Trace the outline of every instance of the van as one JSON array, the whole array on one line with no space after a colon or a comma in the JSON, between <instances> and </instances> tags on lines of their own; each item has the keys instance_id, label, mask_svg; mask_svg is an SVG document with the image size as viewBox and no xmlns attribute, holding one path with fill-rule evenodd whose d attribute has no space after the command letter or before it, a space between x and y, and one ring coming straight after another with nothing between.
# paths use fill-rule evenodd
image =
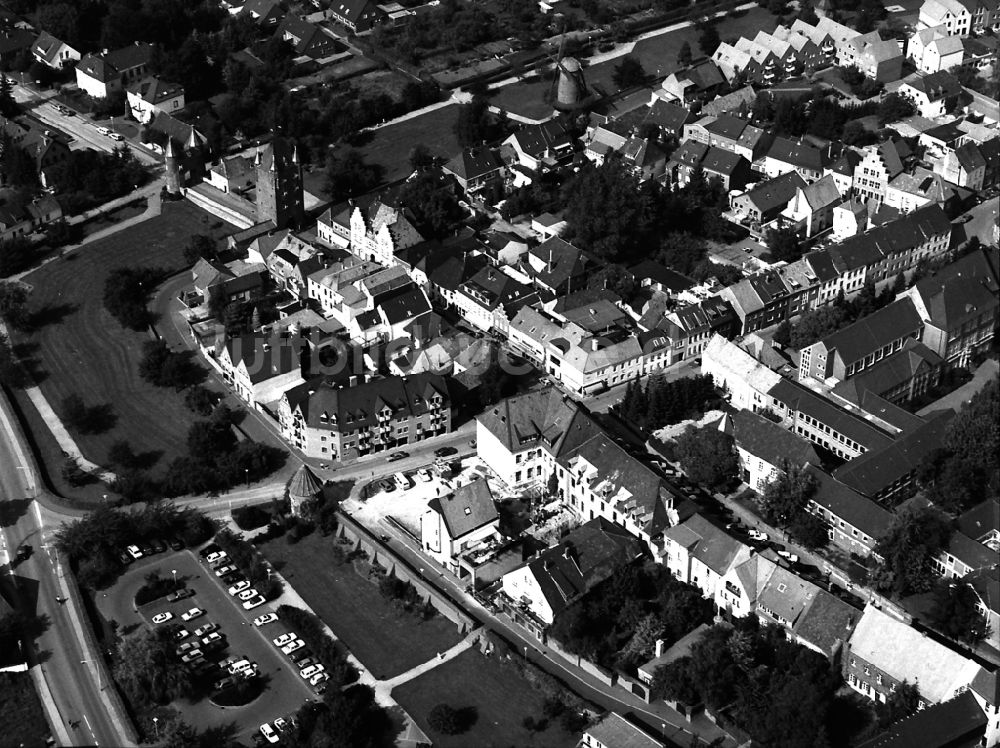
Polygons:
<instances>
[{"instance_id":1,"label":"van","mask_svg":"<svg viewBox=\"0 0 1000 748\"><path fill-rule=\"evenodd\" d=\"M395 483L401 490L405 490L409 488L411 484L409 478L403 472L395 473L394 479Z\"/></svg>"},{"instance_id":2,"label":"van","mask_svg":"<svg viewBox=\"0 0 1000 748\"><path fill-rule=\"evenodd\" d=\"M107 136L111 135L111 131L110 129L106 127L101 126L97 128L97 132L102 135Z\"/></svg>"}]
</instances>

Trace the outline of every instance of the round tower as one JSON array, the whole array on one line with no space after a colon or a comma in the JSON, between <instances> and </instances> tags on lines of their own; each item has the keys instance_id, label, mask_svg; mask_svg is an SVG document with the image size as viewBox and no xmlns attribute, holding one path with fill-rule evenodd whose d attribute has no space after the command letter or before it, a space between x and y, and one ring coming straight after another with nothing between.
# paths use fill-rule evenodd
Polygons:
<instances>
[{"instance_id":1,"label":"round tower","mask_svg":"<svg viewBox=\"0 0 1000 748\"><path fill-rule=\"evenodd\" d=\"M173 146L173 140L168 136L165 154L165 171L166 187L168 194L175 196L180 196L182 186L179 165L176 152Z\"/></svg>"},{"instance_id":2,"label":"round tower","mask_svg":"<svg viewBox=\"0 0 1000 748\"><path fill-rule=\"evenodd\" d=\"M569 110L578 107L586 97L587 93L582 67L578 60L572 57L563 57L558 64L559 74L557 91L556 108L562 110Z\"/></svg>"}]
</instances>

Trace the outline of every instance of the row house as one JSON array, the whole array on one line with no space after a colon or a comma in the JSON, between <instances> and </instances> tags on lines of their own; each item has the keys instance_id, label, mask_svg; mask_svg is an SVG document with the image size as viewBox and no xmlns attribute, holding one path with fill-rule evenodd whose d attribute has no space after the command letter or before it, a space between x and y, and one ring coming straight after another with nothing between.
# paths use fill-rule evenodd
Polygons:
<instances>
[{"instance_id":1,"label":"row house","mask_svg":"<svg viewBox=\"0 0 1000 748\"><path fill-rule=\"evenodd\" d=\"M872 201L879 205L884 199L887 187L890 181L904 171L904 163L898 144L893 141L885 141L877 146L868 146L862 153L860 162L854 168L852 184L852 192L862 202Z\"/></svg>"},{"instance_id":2,"label":"row house","mask_svg":"<svg viewBox=\"0 0 1000 748\"><path fill-rule=\"evenodd\" d=\"M712 60L704 59L675 71L665 78L660 88L651 95L651 105L660 100L688 105L700 100L708 100L713 99L726 80L722 72Z\"/></svg>"},{"instance_id":3,"label":"row house","mask_svg":"<svg viewBox=\"0 0 1000 748\"><path fill-rule=\"evenodd\" d=\"M907 340L920 338L923 323L912 300L908 298L902 298L802 349L799 368L799 379L804 380L811 378L831 385L846 380L867 370L876 363L901 350Z\"/></svg>"},{"instance_id":4,"label":"row house","mask_svg":"<svg viewBox=\"0 0 1000 748\"><path fill-rule=\"evenodd\" d=\"M735 193L730 196L730 205L735 218L742 224L749 224L752 233L761 237L766 231L766 225L776 220L794 198L798 190L806 187L806 183L797 172L791 171L753 186L745 192Z\"/></svg>"},{"instance_id":5,"label":"row house","mask_svg":"<svg viewBox=\"0 0 1000 748\"><path fill-rule=\"evenodd\" d=\"M867 77L877 82L886 83L899 80L902 75L904 58L900 43L894 39L883 40L877 31L872 31L866 34L856 36L844 46L843 64L856 67Z\"/></svg>"},{"instance_id":6,"label":"row house","mask_svg":"<svg viewBox=\"0 0 1000 748\"><path fill-rule=\"evenodd\" d=\"M902 294L913 304L923 326L921 341L951 366L966 366L971 356L988 348L993 342L996 328L1000 322L1000 286L997 275L998 259L996 250L979 249L946 266L933 275L923 279Z\"/></svg>"},{"instance_id":7,"label":"row house","mask_svg":"<svg viewBox=\"0 0 1000 748\"><path fill-rule=\"evenodd\" d=\"M349 255L342 260L316 270L307 278L307 297L317 303L324 317L335 319L346 327L351 318L365 309L359 305L362 295L354 285L355 282L381 270L382 266L374 262L361 260L353 255Z\"/></svg>"},{"instance_id":8,"label":"row house","mask_svg":"<svg viewBox=\"0 0 1000 748\"><path fill-rule=\"evenodd\" d=\"M492 263L496 266L502 262L494 262L488 248L476 239L465 239L443 246L434 242L422 243L397 253L397 261L415 283L425 290L429 298L444 309L457 309L456 300L463 285ZM516 256L527 249L527 244L518 242L509 256ZM498 259L502 259L503 255L498 255Z\"/></svg>"},{"instance_id":9,"label":"row house","mask_svg":"<svg viewBox=\"0 0 1000 748\"><path fill-rule=\"evenodd\" d=\"M767 151L773 138L769 132L750 124L747 120L727 114L704 117L696 122L684 126L684 140L693 140L734 152L742 156L752 163L763 157Z\"/></svg>"},{"instance_id":10,"label":"row house","mask_svg":"<svg viewBox=\"0 0 1000 748\"><path fill-rule=\"evenodd\" d=\"M539 298L537 291L529 282L529 278L511 268L486 266L460 285L454 296L454 307L467 321L483 331L492 332L502 337L507 337L510 321L521 307L537 302Z\"/></svg>"},{"instance_id":11,"label":"row house","mask_svg":"<svg viewBox=\"0 0 1000 748\"><path fill-rule=\"evenodd\" d=\"M794 170L807 182L814 182L823 177L826 169L834 161L834 148L832 143L824 148L820 148L806 141L802 138L792 139L778 136L774 139L763 160L762 173L770 179Z\"/></svg>"},{"instance_id":12,"label":"row house","mask_svg":"<svg viewBox=\"0 0 1000 748\"><path fill-rule=\"evenodd\" d=\"M950 215L960 212L967 191L963 190L943 176L940 169L933 171L918 165L913 171L903 172L891 180L887 186L882 206L895 209L904 214L928 205L936 205Z\"/></svg>"},{"instance_id":13,"label":"row house","mask_svg":"<svg viewBox=\"0 0 1000 748\"><path fill-rule=\"evenodd\" d=\"M1000 10L994 0L924 0L918 15L918 29L943 28L950 36L967 36L971 33L982 34L988 31L1000 29Z\"/></svg>"},{"instance_id":14,"label":"row house","mask_svg":"<svg viewBox=\"0 0 1000 748\"><path fill-rule=\"evenodd\" d=\"M794 230L805 238L811 238L832 228L833 222L833 210L843 199L832 176L825 176L797 190L795 196L782 212L783 216Z\"/></svg>"},{"instance_id":15,"label":"row house","mask_svg":"<svg viewBox=\"0 0 1000 748\"><path fill-rule=\"evenodd\" d=\"M309 458L346 461L416 443L451 431L451 410L446 379L436 374L423 372L406 377L389 377L364 382L351 379L349 386L306 383L285 393L279 404L279 421L284 438Z\"/></svg>"},{"instance_id":16,"label":"row house","mask_svg":"<svg viewBox=\"0 0 1000 748\"><path fill-rule=\"evenodd\" d=\"M672 155L666 166L667 179L669 184L682 187L688 184L694 174L700 170L705 179L718 179L726 191L742 190L751 179L751 164L745 157L735 152L694 140L687 140Z\"/></svg>"},{"instance_id":17,"label":"row house","mask_svg":"<svg viewBox=\"0 0 1000 748\"><path fill-rule=\"evenodd\" d=\"M730 572L750 559L754 548L731 536L699 514L694 514L683 522L664 531L663 563L674 577L683 582L698 587L708 599L712 599L718 609L734 612L738 615L746 615L747 611L734 610L733 597L739 598L736 588L728 589L723 580Z\"/></svg>"},{"instance_id":18,"label":"row house","mask_svg":"<svg viewBox=\"0 0 1000 748\"><path fill-rule=\"evenodd\" d=\"M967 142L957 148L953 153L949 154L935 164L935 168L943 177L960 186L975 190L988 189L1000 183L1000 138L994 138L981 143Z\"/></svg>"},{"instance_id":19,"label":"row house","mask_svg":"<svg viewBox=\"0 0 1000 748\"><path fill-rule=\"evenodd\" d=\"M775 270L769 270L746 278L731 286L725 288L719 295L731 305L741 323L741 334L745 334L775 325L789 317L790 289L786 285L780 273Z\"/></svg>"},{"instance_id":20,"label":"row house","mask_svg":"<svg viewBox=\"0 0 1000 748\"><path fill-rule=\"evenodd\" d=\"M724 416L718 428L732 436L739 460L741 481L759 494L763 494L769 484L785 473L788 467L802 468L807 465L820 465L820 460L810 442L790 432L771 420L749 410L739 410L730 415Z\"/></svg>"},{"instance_id":21,"label":"row house","mask_svg":"<svg viewBox=\"0 0 1000 748\"><path fill-rule=\"evenodd\" d=\"M867 368L863 372L837 384L830 394L862 407L866 393L872 393L896 405L904 404L922 396L938 385L941 376L943 359L916 338L908 338L897 351Z\"/></svg>"},{"instance_id":22,"label":"row house","mask_svg":"<svg viewBox=\"0 0 1000 748\"><path fill-rule=\"evenodd\" d=\"M395 264L395 253L425 241L401 208L393 206L393 201L382 196L373 199L366 205L355 205L351 214L350 225L350 251L361 259L373 261L385 266Z\"/></svg>"},{"instance_id":23,"label":"row house","mask_svg":"<svg viewBox=\"0 0 1000 748\"><path fill-rule=\"evenodd\" d=\"M815 479L817 488L805 508L826 523L828 540L844 552L864 557L871 556L879 539L888 531L893 519L892 512L871 499L840 482L818 467L811 465L805 469Z\"/></svg>"},{"instance_id":24,"label":"row house","mask_svg":"<svg viewBox=\"0 0 1000 748\"><path fill-rule=\"evenodd\" d=\"M303 375L304 357L308 355L309 347L306 340L298 336L269 336L259 333L227 338L216 345L214 356L226 382L234 389L237 395L255 409L276 403L286 391L304 382Z\"/></svg>"},{"instance_id":25,"label":"row house","mask_svg":"<svg viewBox=\"0 0 1000 748\"><path fill-rule=\"evenodd\" d=\"M962 87L958 79L945 70L927 74L917 72L903 78L897 92L912 99L915 104L920 115L929 118L940 117L954 108L962 91Z\"/></svg>"},{"instance_id":26,"label":"row house","mask_svg":"<svg viewBox=\"0 0 1000 748\"><path fill-rule=\"evenodd\" d=\"M950 35L944 25L916 30L907 41L907 55L915 64L917 71L929 74L948 69L962 64L965 54L963 40L959 37Z\"/></svg>"},{"instance_id":27,"label":"row house","mask_svg":"<svg viewBox=\"0 0 1000 748\"><path fill-rule=\"evenodd\" d=\"M328 208L317 218L316 229L318 241L326 246L347 249L351 246L351 218L354 207L351 202L346 202L339 205Z\"/></svg>"},{"instance_id":28,"label":"row house","mask_svg":"<svg viewBox=\"0 0 1000 748\"><path fill-rule=\"evenodd\" d=\"M465 193L470 194L478 192L496 185L502 185L504 178L505 167L497 152L486 146L466 147L441 168L444 173L453 176Z\"/></svg>"},{"instance_id":29,"label":"row house","mask_svg":"<svg viewBox=\"0 0 1000 748\"><path fill-rule=\"evenodd\" d=\"M761 29L754 39L740 38L733 44L722 42L711 58L730 82L738 78L760 85L770 86L789 76L826 64L827 57L816 43L800 32L780 26L771 35Z\"/></svg>"},{"instance_id":30,"label":"row house","mask_svg":"<svg viewBox=\"0 0 1000 748\"><path fill-rule=\"evenodd\" d=\"M662 335L665 340L663 353L666 359L665 366L701 355L710 340L717 334L731 339L738 331L738 320L731 306L721 297L712 297L695 303L681 305L670 311L657 307L649 309L638 321L639 328L648 333Z\"/></svg>"}]
</instances>

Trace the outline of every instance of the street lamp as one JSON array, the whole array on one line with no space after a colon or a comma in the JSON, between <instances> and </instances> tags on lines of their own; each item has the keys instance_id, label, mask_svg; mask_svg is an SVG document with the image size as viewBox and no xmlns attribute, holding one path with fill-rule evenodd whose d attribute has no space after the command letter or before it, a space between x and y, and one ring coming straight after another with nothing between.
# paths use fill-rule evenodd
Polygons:
<instances>
[{"instance_id":1,"label":"street lamp","mask_svg":"<svg viewBox=\"0 0 1000 748\"><path fill-rule=\"evenodd\" d=\"M528 647L525 645L523 648L524 654L524 658L527 663L527 653Z\"/></svg>"},{"instance_id":2,"label":"street lamp","mask_svg":"<svg viewBox=\"0 0 1000 748\"><path fill-rule=\"evenodd\" d=\"M152 719L154 726L155 735L158 740L158 717L154 716Z\"/></svg>"},{"instance_id":3,"label":"street lamp","mask_svg":"<svg viewBox=\"0 0 1000 748\"><path fill-rule=\"evenodd\" d=\"M173 584L175 590L177 586L176 580L176 576L177 572L175 568L171 570L173 577Z\"/></svg>"},{"instance_id":4,"label":"street lamp","mask_svg":"<svg viewBox=\"0 0 1000 748\"><path fill-rule=\"evenodd\" d=\"M102 673L100 667L97 667L98 678L99 682L99 690L103 691L104 690ZM85 660L80 660L80 664L93 664L97 665L98 661L94 659L83 659Z\"/></svg>"},{"instance_id":5,"label":"street lamp","mask_svg":"<svg viewBox=\"0 0 1000 748\"><path fill-rule=\"evenodd\" d=\"M249 469L245 468L246 485L248 489L250 487L249 474Z\"/></svg>"}]
</instances>

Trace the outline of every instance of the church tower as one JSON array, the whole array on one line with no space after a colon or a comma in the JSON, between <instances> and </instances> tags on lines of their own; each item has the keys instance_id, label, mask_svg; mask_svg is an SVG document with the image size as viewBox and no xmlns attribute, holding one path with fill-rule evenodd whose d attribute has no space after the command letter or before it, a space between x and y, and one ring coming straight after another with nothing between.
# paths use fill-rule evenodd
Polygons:
<instances>
[{"instance_id":1,"label":"church tower","mask_svg":"<svg viewBox=\"0 0 1000 748\"><path fill-rule=\"evenodd\" d=\"M276 136L263 152L258 151L255 161L257 222L272 221L277 228L298 227L302 225L304 218L304 206L302 172L296 146L292 146L283 138Z\"/></svg>"},{"instance_id":2,"label":"church tower","mask_svg":"<svg viewBox=\"0 0 1000 748\"><path fill-rule=\"evenodd\" d=\"M181 194L181 181L180 168L176 152L173 145L173 140L168 135L165 156L165 170L166 188L169 195L178 196Z\"/></svg>"}]
</instances>

